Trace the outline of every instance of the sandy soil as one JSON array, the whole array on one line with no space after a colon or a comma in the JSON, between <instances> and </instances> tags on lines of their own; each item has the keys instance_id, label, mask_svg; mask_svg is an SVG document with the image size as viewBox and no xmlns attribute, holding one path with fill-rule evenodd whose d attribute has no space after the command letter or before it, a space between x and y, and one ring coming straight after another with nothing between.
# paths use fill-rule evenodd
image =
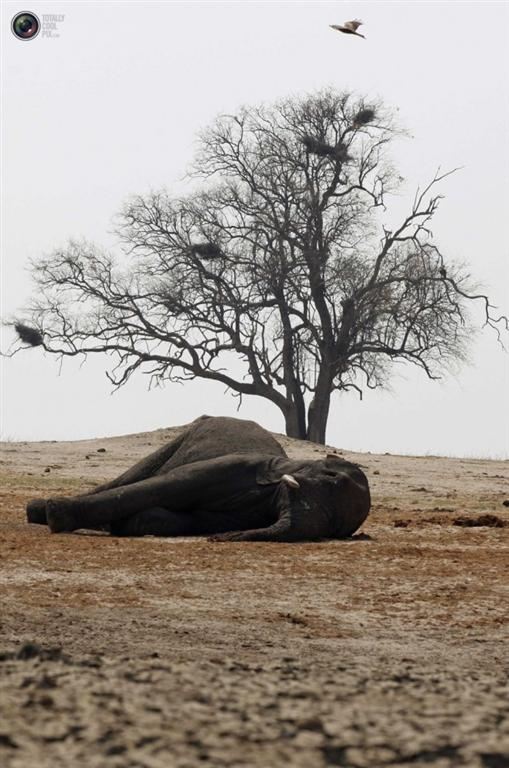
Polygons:
<instances>
[{"instance_id":1,"label":"sandy soil","mask_svg":"<svg viewBox=\"0 0 509 768\"><path fill-rule=\"evenodd\" d=\"M5 443L0 458L0 767L5 768L93 767L152 768L320 766L374 767L383 766L501 768L509 766L508 612L509 551L509 462L402 457L338 452L365 465L375 504L361 536L347 541L295 544L214 544L198 539L117 539L98 534L51 535L45 528L24 523L24 502L35 496L74 494L112 477L175 434L173 429L124 437L67 443ZM318 456L322 448L281 438L289 454ZM454 521L478 521L483 514L492 525L466 527Z\"/></svg>"}]
</instances>

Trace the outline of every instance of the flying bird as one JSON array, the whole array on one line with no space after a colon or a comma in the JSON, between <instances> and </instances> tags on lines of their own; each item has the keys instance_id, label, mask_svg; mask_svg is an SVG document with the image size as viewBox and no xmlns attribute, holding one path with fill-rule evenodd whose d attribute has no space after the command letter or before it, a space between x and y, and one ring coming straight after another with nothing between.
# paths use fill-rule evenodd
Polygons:
<instances>
[{"instance_id":1,"label":"flying bird","mask_svg":"<svg viewBox=\"0 0 509 768\"><path fill-rule=\"evenodd\" d=\"M346 21L343 25L330 25L330 27L336 30L346 34L352 34L361 37L365 39L365 36L361 34L356 31L361 24L363 23L359 20L354 20L350 21Z\"/></svg>"}]
</instances>

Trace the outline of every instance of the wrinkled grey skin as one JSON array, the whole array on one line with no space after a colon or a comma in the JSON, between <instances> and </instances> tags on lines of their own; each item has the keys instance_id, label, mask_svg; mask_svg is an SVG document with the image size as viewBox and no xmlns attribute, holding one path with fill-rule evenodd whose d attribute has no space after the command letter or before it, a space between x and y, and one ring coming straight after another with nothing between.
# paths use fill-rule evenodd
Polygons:
<instances>
[{"instance_id":1,"label":"wrinkled grey skin","mask_svg":"<svg viewBox=\"0 0 509 768\"><path fill-rule=\"evenodd\" d=\"M367 479L357 466L332 455L320 460L291 460L273 437L256 423L232 418L203 416L196 420L178 437L138 463L117 478L82 496L32 501L27 506L28 522L47 522L53 532L69 532L79 528L108 529L114 535L198 536L207 535L217 541L293 541L348 537L357 530L369 513L370 497Z\"/></svg>"}]
</instances>

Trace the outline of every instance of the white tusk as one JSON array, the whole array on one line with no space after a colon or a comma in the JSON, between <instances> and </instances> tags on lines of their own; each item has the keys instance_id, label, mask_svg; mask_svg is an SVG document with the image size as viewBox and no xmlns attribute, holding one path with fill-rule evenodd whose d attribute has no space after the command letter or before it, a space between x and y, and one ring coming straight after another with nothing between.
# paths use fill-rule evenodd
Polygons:
<instances>
[{"instance_id":1,"label":"white tusk","mask_svg":"<svg viewBox=\"0 0 509 768\"><path fill-rule=\"evenodd\" d=\"M284 474L281 479L282 482L284 482L291 487L295 488L299 488L300 486L298 482L293 476L288 474Z\"/></svg>"}]
</instances>

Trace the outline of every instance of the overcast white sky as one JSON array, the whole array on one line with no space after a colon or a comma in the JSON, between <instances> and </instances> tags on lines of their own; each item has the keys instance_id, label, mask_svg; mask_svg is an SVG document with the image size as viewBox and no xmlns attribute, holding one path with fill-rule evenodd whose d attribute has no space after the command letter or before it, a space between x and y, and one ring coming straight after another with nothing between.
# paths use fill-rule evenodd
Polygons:
<instances>
[{"instance_id":1,"label":"overcast white sky","mask_svg":"<svg viewBox=\"0 0 509 768\"><path fill-rule=\"evenodd\" d=\"M509 312L508 226L509 114L509 4L505 2L96 2L48 2L27 3L36 14L65 14L57 38L18 42L10 31L10 18L26 4L4 2L2 17L3 172L2 177L2 316L6 318L26 303L30 293L28 260L65 243L68 237L85 237L107 247L113 243L111 218L127 195L178 183L192 158L195 134L219 113L249 104L330 86L381 99L399 109L400 121L415 137L394 146L394 158L407 183L393 210L403 213L417 186L429 180L437 169L464 168L442 184L446 197L434 224L435 239L448 257L465 260L497 305ZM493 333L484 332L472 341L472 362L440 383L428 381L421 372L400 368L390 390L367 393L361 403L353 392L334 398L327 436L328 443L354 450L502 458L509 457L509 364ZM187 422L201 414L236 415L237 401L218 384L197 382L147 392L147 381L140 376L114 395L104 373L109 361L96 356L80 368L76 361L65 361L61 370L55 358L36 349L2 362L1 438L18 440L75 439L128 433ZM264 399L246 397L238 416L255 419L268 428L284 431L281 413ZM358 17L364 20L366 40L338 34L327 25ZM1 348L7 350L13 334L3 330Z\"/></svg>"}]
</instances>

